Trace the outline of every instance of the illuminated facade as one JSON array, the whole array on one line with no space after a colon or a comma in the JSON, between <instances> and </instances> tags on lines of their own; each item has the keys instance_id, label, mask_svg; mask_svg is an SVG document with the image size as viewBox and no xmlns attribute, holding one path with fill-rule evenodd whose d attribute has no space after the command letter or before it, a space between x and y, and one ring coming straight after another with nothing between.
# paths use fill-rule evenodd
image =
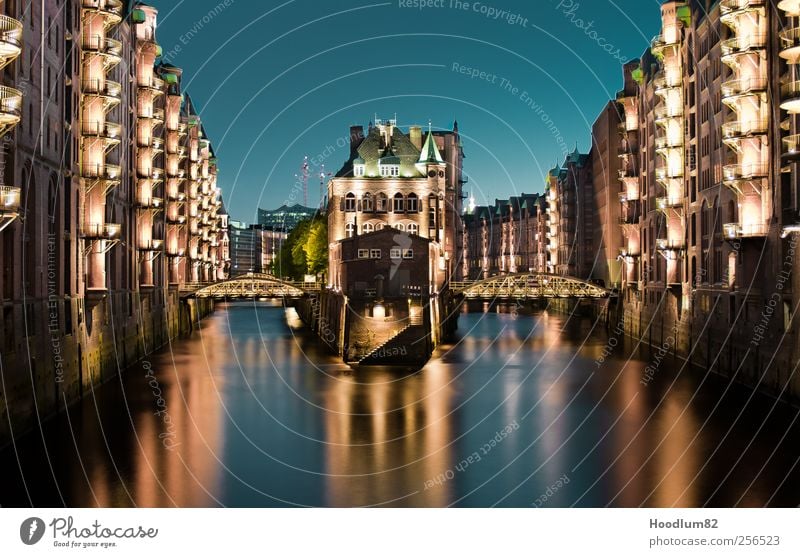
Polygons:
<instances>
[{"instance_id":1,"label":"illuminated facade","mask_svg":"<svg viewBox=\"0 0 800 557\"><path fill-rule=\"evenodd\" d=\"M7 369L21 369L21 374L7 374L0 411L10 410L15 433L25 429L34 407L44 417L163 343L180 330L179 292L183 285L223 277L227 271L225 236L216 179L216 159L190 101L180 91L180 70L156 62L162 51L156 40L157 10L144 4L110 0L79 0L24 3L7 1L1 3L0 61L3 82L0 91L0 132L2 140L0 247L3 269L0 284L4 299L2 357ZM10 433L2 430L0 441Z\"/></svg>"},{"instance_id":2,"label":"illuminated facade","mask_svg":"<svg viewBox=\"0 0 800 557\"><path fill-rule=\"evenodd\" d=\"M764 380L768 387L798 391L798 381L787 380L799 348L793 309L798 303L797 264L793 256L800 205L798 194L798 139L800 36L796 29L800 15L800 3L795 0L772 3L762 0L723 0L662 3L662 30L642 58L624 66L624 86L616 99L625 116L619 138L629 148L619 172L620 220L622 232L623 292L627 331L659 345L668 338L678 352L689 355L694 363L747 381L756 379L769 368ZM778 339L790 334L780 347Z\"/></svg>"},{"instance_id":3,"label":"illuminated facade","mask_svg":"<svg viewBox=\"0 0 800 557\"><path fill-rule=\"evenodd\" d=\"M439 284L432 285L434 291L440 289L447 279L459 280L462 270L460 263L463 244L462 201L462 166L463 156L457 122L451 132L424 132L420 126L411 126L407 134L401 131L395 120L382 121L378 120L368 128L366 137L361 126L351 128L351 157L328 185L328 214L331 269L339 259L337 243L346 238L371 233L389 227L410 235L431 240L438 253L436 265L442 278ZM335 272L330 272L331 287L340 289Z\"/></svg>"},{"instance_id":4,"label":"illuminated facade","mask_svg":"<svg viewBox=\"0 0 800 557\"><path fill-rule=\"evenodd\" d=\"M547 272L548 253L547 248L547 204L545 198L538 194L522 194L505 200L496 200L493 206L477 206L470 209L464 214L467 241L465 252L465 259L468 268L464 275L467 280L480 280L501 274L512 273Z\"/></svg>"}]
</instances>

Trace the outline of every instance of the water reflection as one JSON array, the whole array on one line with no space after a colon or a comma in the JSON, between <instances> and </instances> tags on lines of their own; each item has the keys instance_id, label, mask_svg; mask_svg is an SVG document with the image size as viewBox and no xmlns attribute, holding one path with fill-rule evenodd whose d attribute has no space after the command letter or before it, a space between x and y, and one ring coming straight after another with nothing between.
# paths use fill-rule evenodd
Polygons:
<instances>
[{"instance_id":1,"label":"water reflection","mask_svg":"<svg viewBox=\"0 0 800 557\"><path fill-rule=\"evenodd\" d=\"M619 340L612 355L605 356L610 341L601 325L540 310L528 312L487 306L486 312L461 315L459 342L443 347L420 373L389 369L350 370L306 335L293 310L270 304L236 304L221 308L192 338L177 343L97 390L71 412L48 425L43 436L33 434L17 445L24 481L13 451L0 455L0 470L5 478L0 503L6 505L143 506L493 506L530 506L563 477L570 481L546 497L546 506L599 506L798 505L798 473L795 467L800 432L792 425L796 411L760 398L748 404L748 392L709 376L701 386L701 374L667 358L652 383L642 384L647 358Z\"/></svg>"}]
</instances>

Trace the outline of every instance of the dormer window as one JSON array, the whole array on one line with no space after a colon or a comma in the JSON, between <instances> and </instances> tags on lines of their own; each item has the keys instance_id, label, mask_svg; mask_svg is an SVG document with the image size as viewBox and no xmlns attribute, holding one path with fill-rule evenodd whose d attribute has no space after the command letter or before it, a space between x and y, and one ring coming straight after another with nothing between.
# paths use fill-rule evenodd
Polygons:
<instances>
[{"instance_id":1,"label":"dormer window","mask_svg":"<svg viewBox=\"0 0 800 557\"><path fill-rule=\"evenodd\" d=\"M399 165L387 164L380 166L380 172L382 177L398 177L400 169Z\"/></svg>"},{"instance_id":2,"label":"dormer window","mask_svg":"<svg viewBox=\"0 0 800 557\"><path fill-rule=\"evenodd\" d=\"M355 164L354 167L354 176L357 177L364 177L366 172L365 165L363 164Z\"/></svg>"}]
</instances>

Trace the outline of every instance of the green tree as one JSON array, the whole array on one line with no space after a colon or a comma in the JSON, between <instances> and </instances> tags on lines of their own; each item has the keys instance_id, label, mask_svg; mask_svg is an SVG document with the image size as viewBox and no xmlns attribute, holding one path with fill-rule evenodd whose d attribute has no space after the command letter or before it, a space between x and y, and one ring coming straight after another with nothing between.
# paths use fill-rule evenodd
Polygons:
<instances>
[{"instance_id":1,"label":"green tree","mask_svg":"<svg viewBox=\"0 0 800 557\"><path fill-rule=\"evenodd\" d=\"M326 274L328 267L328 238L327 221L323 218L315 218L309 228L304 248L306 263L306 267L309 274L315 275Z\"/></svg>"},{"instance_id":2,"label":"green tree","mask_svg":"<svg viewBox=\"0 0 800 557\"><path fill-rule=\"evenodd\" d=\"M273 264L272 274L279 277L288 277L294 280L302 280L306 274L319 275L327 272L328 262L327 219L323 216L318 216L311 219L300 221L285 241Z\"/></svg>"}]
</instances>

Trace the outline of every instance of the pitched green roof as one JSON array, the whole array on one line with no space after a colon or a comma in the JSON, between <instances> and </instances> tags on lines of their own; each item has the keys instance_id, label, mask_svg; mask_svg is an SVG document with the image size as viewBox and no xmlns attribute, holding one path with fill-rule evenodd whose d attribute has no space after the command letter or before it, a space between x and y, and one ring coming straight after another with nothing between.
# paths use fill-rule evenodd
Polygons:
<instances>
[{"instance_id":1,"label":"pitched green roof","mask_svg":"<svg viewBox=\"0 0 800 557\"><path fill-rule=\"evenodd\" d=\"M439 151L429 125L429 132L420 154L419 163L441 164L445 163Z\"/></svg>"}]
</instances>

